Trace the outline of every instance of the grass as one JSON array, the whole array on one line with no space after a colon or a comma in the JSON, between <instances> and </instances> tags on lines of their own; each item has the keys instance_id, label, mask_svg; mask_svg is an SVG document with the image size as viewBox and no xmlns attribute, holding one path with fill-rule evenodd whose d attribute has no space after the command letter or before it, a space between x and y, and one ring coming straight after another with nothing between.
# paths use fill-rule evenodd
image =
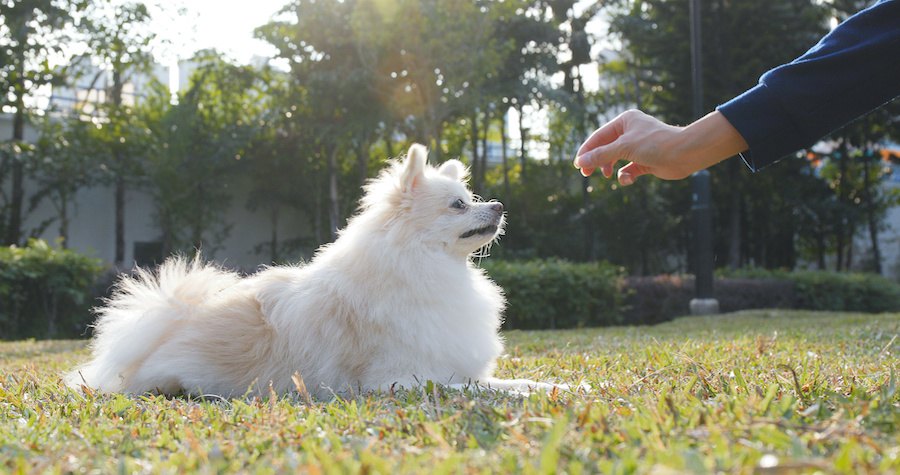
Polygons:
<instances>
[{"instance_id":1,"label":"grass","mask_svg":"<svg viewBox=\"0 0 900 475\"><path fill-rule=\"evenodd\" d=\"M507 333L507 355L499 361L498 376L590 384L591 392L534 395L524 398L510 395L458 392L430 384L415 390L311 403L296 396L259 400L197 400L148 396L82 395L66 390L59 375L86 355L83 341L31 341L0 343L0 472L95 472L398 473L582 473L900 473L900 397L897 392L900 315L765 311L755 311L712 317L683 318L660 326Z\"/></svg>"}]
</instances>

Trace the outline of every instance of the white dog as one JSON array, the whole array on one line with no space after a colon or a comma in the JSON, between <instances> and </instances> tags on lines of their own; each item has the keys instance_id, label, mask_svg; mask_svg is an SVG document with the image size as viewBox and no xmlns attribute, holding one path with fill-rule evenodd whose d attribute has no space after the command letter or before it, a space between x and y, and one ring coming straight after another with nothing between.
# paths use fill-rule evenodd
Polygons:
<instances>
[{"instance_id":1,"label":"white dog","mask_svg":"<svg viewBox=\"0 0 900 475\"><path fill-rule=\"evenodd\" d=\"M436 169L426 164L426 148L413 144L404 162L396 162L367 185L360 209L334 243L322 247L308 266L272 267L246 278L196 260L170 259L155 274L139 269L136 276L122 278L107 305L98 311L91 361L69 374L67 380L74 388L83 385L106 392L212 394L231 396L290 392L301 377L310 393L322 398L340 392L385 390L394 385L411 387L429 380L443 384L463 385L473 383L508 390L550 389L553 385L525 380L496 380L491 374L504 345L498 333L504 301L501 290L470 262L470 254L491 243L503 230L503 205L498 202L476 202L465 186L465 167L454 159Z\"/></svg>"}]
</instances>

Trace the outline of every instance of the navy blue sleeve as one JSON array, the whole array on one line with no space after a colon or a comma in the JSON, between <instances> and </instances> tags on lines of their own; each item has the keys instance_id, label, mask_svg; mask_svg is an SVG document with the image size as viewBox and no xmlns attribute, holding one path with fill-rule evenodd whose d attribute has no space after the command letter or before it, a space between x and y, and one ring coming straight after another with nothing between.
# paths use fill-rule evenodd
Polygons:
<instances>
[{"instance_id":1,"label":"navy blue sleeve","mask_svg":"<svg viewBox=\"0 0 900 475\"><path fill-rule=\"evenodd\" d=\"M802 56L791 62L768 71L760 79L758 85L717 108L738 131L749 145L749 150L741 154L746 164L755 172L789 154L812 144L829 133L900 95L900 0L884 0L846 19Z\"/></svg>"}]
</instances>

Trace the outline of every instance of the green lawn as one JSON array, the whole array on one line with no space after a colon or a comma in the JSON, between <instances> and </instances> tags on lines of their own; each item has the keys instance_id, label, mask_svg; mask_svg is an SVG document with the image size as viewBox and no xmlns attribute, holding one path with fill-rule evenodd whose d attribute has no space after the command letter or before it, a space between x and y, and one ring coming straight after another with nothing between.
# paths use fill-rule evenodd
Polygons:
<instances>
[{"instance_id":1,"label":"green lawn","mask_svg":"<svg viewBox=\"0 0 900 475\"><path fill-rule=\"evenodd\" d=\"M325 402L305 402L297 396L271 400L191 400L184 398L79 395L62 387L59 374L86 356L83 342L61 341L0 343L0 472L152 472L344 473L600 472L605 473L900 473L900 398L896 389L900 359L900 316L776 311L755 311L704 318L683 318L660 326L507 333L508 354L499 363L498 376L590 384L592 391L518 397L507 395L462 393L438 387Z\"/></svg>"}]
</instances>

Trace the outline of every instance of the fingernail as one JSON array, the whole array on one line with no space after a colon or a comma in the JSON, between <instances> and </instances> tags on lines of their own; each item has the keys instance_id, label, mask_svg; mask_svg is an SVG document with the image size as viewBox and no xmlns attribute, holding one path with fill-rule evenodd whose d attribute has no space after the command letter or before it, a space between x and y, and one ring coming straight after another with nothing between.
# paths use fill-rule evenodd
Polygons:
<instances>
[{"instance_id":1,"label":"fingernail","mask_svg":"<svg viewBox=\"0 0 900 475\"><path fill-rule=\"evenodd\" d=\"M585 164L581 162L584 156L585 155L580 155L575 158L574 162L574 166L577 168L583 168Z\"/></svg>"},{"instance_id":2,"label":"fingernail","mask_svg":"<svg viewBox=\"0 0 900 475\"><path fill-rule=\"evenodd\" d=\"M632 185L634 181L634 177L632 175L625 173L627 174L620 174L618 178L620 183L624 186Z\"/></svg>"}]
</instances>

